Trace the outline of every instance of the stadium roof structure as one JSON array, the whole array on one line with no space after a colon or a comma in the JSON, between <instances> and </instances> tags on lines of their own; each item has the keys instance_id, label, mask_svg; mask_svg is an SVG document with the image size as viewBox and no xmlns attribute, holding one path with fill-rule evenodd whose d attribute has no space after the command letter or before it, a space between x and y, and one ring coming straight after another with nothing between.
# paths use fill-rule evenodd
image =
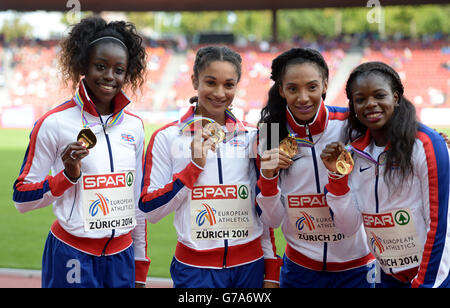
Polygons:
<instances>
[{"instance_id":1,"label":"stadium roof structure","mask_svg":"<svg viewBox=\"0 0 450 308\"><path fill-rule=\"evenodd\" d=\"M0 10L35 11L35 10L54 11L67 11L77 6L83 11L92 11L96 12L107 11L208 11L226 10L230 11L237 10L272 10L283 9L306 8L345 7L370 7L376 4L383 6L394 5L444 4L448 4L448 0L340 0L238 0L151 0L69 0L65 1L57 0L41 0L37 1L23 0L2 0L0 3Z\"/></svg>"}]
</instances>

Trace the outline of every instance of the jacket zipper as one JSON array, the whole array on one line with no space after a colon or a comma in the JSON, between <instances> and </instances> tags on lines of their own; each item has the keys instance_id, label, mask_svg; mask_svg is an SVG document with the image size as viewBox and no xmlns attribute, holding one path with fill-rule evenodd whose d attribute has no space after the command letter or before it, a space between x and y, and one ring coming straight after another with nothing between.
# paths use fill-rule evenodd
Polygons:
<instances>
[{"instance_id":1,"label":"jacket zipper","mask_svg":"<svg viewBox=\"0 0 450 308\"><path fill-rule=\"evenodd\" d=\"M108 150L110 162L110 168L111 172L114 172L114 167L112 154L112 150L110 141L108 133L106 131L105 122L104 124L101 115L99 116L101 121L103 130L107 143ZM111 241L114 237L115 233L115 229L112 229L112 232L110 237L106 243L102 251L101 256L105 256L105 253L108 246ZM108 118L106 122L108 122L109 118Z\"/></svg>"},{"instance_id":2,"label":"jacket zipper","mask_svg":"<svg viewBox=\"0 0 450 308\"><path fill-rule=\"evenodd\" d=\"M217 148L216 153L217 153L217 157L218 171L219 184L223 184L222 162L220 155L220 150L221 149ZM223 258L222 267L225 268L227 267L227 263L226 261L228 250L228 241L226 238L224 241L224 251Z\"/></svg>"},{"instance_id":3,"label":"jacket zipper","mask_svg":"<svg viewBox=\"0 0 450 308\"><path fill-rule=\"evenodd\" d=\"M384 152L378 156L377 161L375 168L375 197L376 213L379 213L379 201L378 192L379 174L379 160L381 156Z\"/></svg>"},{"instance_id":4,"label":"jacket zipper","mask_svg":"<svg viewBox=\"0 0 450 308\"><path fill-rule=\"evenodd\" d=\"M316 190L319 195L321 192L320 181L319 179L318 166L315 148L316 147L311 147L312 155L313 160L316 183ZM322 267L322 271L326 271L327 269L327 255L328 243L324 241ZM305 127L307 135L308 135L309 141L313 142L313 139L309 129L309 127L306 123Z\"/></svg>"}]
</instances>

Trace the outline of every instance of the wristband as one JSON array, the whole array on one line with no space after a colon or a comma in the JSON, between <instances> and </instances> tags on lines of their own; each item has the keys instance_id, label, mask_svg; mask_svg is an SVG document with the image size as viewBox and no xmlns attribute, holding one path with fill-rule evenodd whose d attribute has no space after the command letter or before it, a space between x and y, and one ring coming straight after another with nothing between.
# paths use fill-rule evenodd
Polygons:
<instances>
[{"instance_id":1,"label":"wristband","mask_svg":"<svg viewBox=\"0 0 450 308\"><path fill-rule=\"evenodd\" d=\"M338 172L333 172L329 170L327 170L328 172L328 177L332 179L339 180L337 179L341 179L346 176L344 175L346 174L336 173Z\"/></svg>"}]
</instances>

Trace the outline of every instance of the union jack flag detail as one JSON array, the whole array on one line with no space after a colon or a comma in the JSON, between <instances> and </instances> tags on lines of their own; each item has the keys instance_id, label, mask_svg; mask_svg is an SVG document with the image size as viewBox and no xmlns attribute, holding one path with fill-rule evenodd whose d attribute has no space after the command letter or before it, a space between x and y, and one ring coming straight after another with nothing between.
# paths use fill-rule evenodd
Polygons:
<instances>
[{"instance_id":1,"label":"union jack flag detail","mask_svg":"<svg viewBox=\"0 0 450 308\"><path fill-rule=\"evenodd\" d=\"M122 133L121 135L122 139L128 142L134 142L135 140L133 135L127 134Z\"/></svg>"}]
</instances>

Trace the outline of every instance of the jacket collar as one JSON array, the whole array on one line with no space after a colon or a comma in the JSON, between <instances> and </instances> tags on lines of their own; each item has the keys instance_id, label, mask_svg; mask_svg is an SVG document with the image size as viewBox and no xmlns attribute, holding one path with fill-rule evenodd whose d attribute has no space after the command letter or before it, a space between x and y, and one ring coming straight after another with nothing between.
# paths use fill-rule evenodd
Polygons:
<instances>
[{"instance_id":1,"label":"jacket collar","mask_svg":"<svg viewBox=\"0 0 450 308\"><path fill-rule=\"evenodd\" d=\"M370 145L373 139L372 137L369 129L367 129L365 135L362 136L351 142L352 147L353 147L358 150L363 151ZM390 150L389 149L390 147L390 143L388 143L385 148L384 151Z\"/></svg>"},{"instance_id":2,"label":"jacket collar","mask_svg":"<svg viewBox=\"0 0 450 308\"><path fill-rule=\"evenodd\" d=\"M191 131L194 131L194 128L195 106L191 106L187 111L180 119L179 121L180 129ZM228 131L234 131L235 129L235 125L238 125L238 131L242 132L243 131L247 131L247 130L243 123L233 115L233 114L228 108L226 111L226 120L225 127L226 125Z\"/></svg>"},{"instance_id":3,"label":"jacket collar","mask_svg":"<svg viewBox=\"0 0 450 308\"><path fill-rule=\"evenodd\" d=\"M74 97L75 103L83 109L83 111L87 112L92 115L96 116L100 116L93 101L89 96L88 92L83 79L80 83L77 91ZM113 111L113 115L116 115L122 111L127 105L131 103L131 100L127 97L123 91L120 91L113 99L114 110Z\"/></svg>"},{"instance_id":4,"label":"jacket collar","mask_svg":"<svg viewBox=\"0 0 450 308\"><path fill-rule=\"evenodd\" d=\"M286 115L288 124L297 135L297 137L304 138L308 137L307 131L307 127L312 135L316 135L323 132L327 126L328 120L328 111L325 105L323 99L319 108L312 122L308 124L304 125L298 123L289 109L286 105Z\"/></svg>"}]
</instances>

